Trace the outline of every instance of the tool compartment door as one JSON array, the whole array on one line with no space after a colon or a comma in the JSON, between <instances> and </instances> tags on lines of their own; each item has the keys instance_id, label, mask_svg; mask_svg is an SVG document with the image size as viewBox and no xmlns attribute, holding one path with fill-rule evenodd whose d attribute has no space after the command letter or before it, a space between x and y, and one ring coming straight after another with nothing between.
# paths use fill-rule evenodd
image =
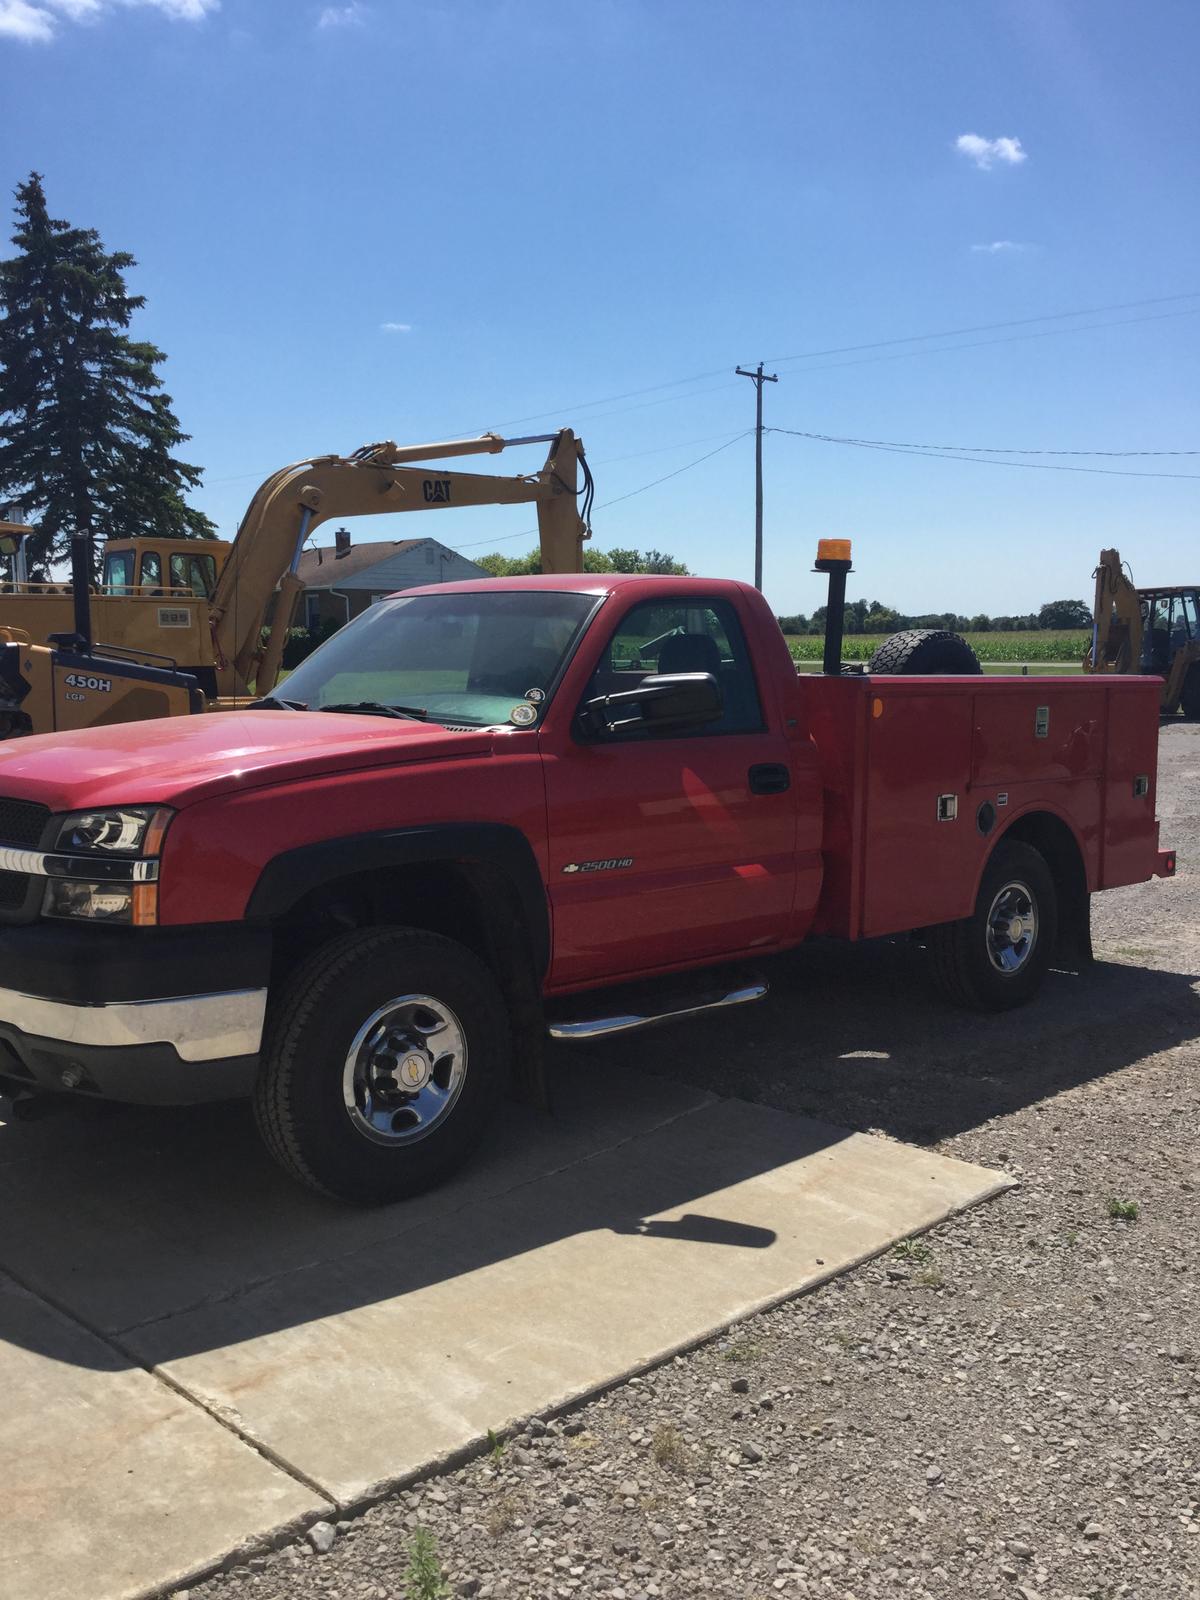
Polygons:
<instances>
[{"instance_id":1,"label":"tool compartment door","mask_svg":"<svg viewBox=\"0 0 1200 1600\"><path fill-rule=\"evenodd\" d=\"M1155 817L1160 682L1156 679L1129 679L1107 683L1108 740L1103 780L1103 831L1099 888L1106 888L1144 881L1152 874L1159 833Z\"/></svg>"},{"instance_id":2,"label":"tool compartment door","mask_svg":"<svg viewBox=\"0 0 1200 1600\"><path fill-rule=\"evenodd\" d=\"M974 697L969 682L932 684L917 678L873 679L867 709L866 805L864 819L862 936L873 937L964 917L972 910L978 866L985 845L976 828L968 784L971 760Z\"/></svg>"}]
</instances>

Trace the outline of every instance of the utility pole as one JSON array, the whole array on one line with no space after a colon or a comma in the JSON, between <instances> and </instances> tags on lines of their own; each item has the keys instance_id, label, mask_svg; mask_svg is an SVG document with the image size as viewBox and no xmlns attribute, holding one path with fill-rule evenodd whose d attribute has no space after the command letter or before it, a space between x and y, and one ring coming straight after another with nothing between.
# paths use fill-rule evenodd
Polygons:
<instances>
[{"instance_id":1,"label":"utility pole","mask_svg":"<svg viewBox=\"0 0 1200 1600\"><path fill-rule=\"evenodd\" d=\"M756 390L756 509L755 532L755 569L754 584L761 592L763 572L763 489L762 466L763 410L763 383L767 381L778 382L777 375L765 375L761 360L755 372L736 368L736 375L746 376L755 382Z\"/></svg>"}]
</instances>

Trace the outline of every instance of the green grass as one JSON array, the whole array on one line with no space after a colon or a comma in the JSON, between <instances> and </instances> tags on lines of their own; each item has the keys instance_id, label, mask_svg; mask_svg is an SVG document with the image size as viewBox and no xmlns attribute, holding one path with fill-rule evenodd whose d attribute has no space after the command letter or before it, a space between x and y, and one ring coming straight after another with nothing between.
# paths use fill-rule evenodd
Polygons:
<instances>
[{"instance_id":1,"label":"green grass","mask_svg":"<svg viewBox=\"0 0 1200 1600\"><path fill-rule=\"evenodd\" d=\"M1138 1219L1139 1211L1138 1202L1130 1200L1126 1200L1115 1197L1110 1197L1107 1202L1106 1210L1109 1217L1115 1220L1134 1221Z\"/></svg>"},{"instance_id":2,"label":"green grass","mask_svg":"<svg viewBox=\"0 0 1200 1600\"><path fill-rule=\"evenodd\" d=\"M1020 632L968 633L964 636L975 650L985 670L1004 672L1027 663L1047 664L1052 671L1077 670L1090 641L1088 633L1075 630L1032 630ZM843 642L843 661L866 662L888 636L880 634L847 635ZM809 662L820 664L825 641L821 635L789 635L787 641L793 657L802 667Z\"/></svg>"},{"instance_id":3,"label":"green grass","mask_svg":"<svg viewBox=\"0 0 1200 1600\"><path fill-rule=\"evenodd\" d=\"M900 1260L922 1264L931 1262L933 1258L933 1253L929 1245L920 1239L907 1238L902 1240L894 1247L893 1254Z\"/></svg>"},{"instance_id":4,"label":"green grass","mask_svg":"<svg viewBox=\"0 0 1200 1600\"><path fill-rule=\"evenodd\" d=\"M722 1353L724 1361L736 1363L751 1362L758 1357L760 1350L758 1345L748 1340L743 1339L732 1342L724 1347Z\"/></svg>"}]
</instances>

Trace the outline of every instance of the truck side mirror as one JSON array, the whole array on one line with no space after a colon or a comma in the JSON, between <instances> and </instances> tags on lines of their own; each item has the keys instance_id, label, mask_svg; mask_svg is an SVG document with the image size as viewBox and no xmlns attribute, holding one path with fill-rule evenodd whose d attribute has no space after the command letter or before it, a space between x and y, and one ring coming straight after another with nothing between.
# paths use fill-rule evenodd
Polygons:
<instances>
[{"instance_id":1,"label":"truck side mirror","mask_svg":"<svg viewBox=\"0 0 1200 1600\"><path fill-rule=\"evenodd\" d=\"M648 674L636 688L594 698L584 703L579 714L580 727L587 736L616 735L644 731L651 735L681 732L720 720L724 711L721 689L715 677L709 673Z\"/></svg>"}]
</instances>

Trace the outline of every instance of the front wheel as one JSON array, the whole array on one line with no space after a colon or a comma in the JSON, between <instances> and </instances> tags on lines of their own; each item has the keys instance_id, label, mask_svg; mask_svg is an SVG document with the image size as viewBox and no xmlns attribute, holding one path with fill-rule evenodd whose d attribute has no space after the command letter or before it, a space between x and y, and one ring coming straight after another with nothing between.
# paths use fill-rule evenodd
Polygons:
<instances>
[{"instance_id":1,"label":"front wheel","mask_svg":"<svg viewBox=\"0 0 1200 1600\"><path fill-rule=\"evenodd\" d=\"M1181 695L1181 708L1184 716L1191 720L1200 720L1200 660L1189 666L1183 685Z\"/></svg>"},{"instance_id":2,"label":"front wheel","mask_svg":"<svg viewBox=\"0 0 1200 1600\"><path fill-rule=\"evenodd\" d=\"M1054 880L1044 858L1034 847L1016 841L998 845L986 869L971 917L932 928L929 941L937 983L952 1001L979 1010L1002 1011L1032 1000L1044 980L1057 939L1058 907Z\"/></svg>"},{"instance_id":3,"label":"front wheel","mask_svg":"<svg viewBox=\"0 0 1200 1600\"><path fill-rule=\"evenodd\" d=\"M353 1202L376 1203L411 1196L439 1182L465 1160L483 1132L508 1077L511 1045L507 1010L493 974L471 951L449 939L419 930L390 927L354 931L321 948L295 971L273 1003L254 1099L256 1121L265 1143L284 1170L312 1189Z\"/></svg>"}]
</instances>

